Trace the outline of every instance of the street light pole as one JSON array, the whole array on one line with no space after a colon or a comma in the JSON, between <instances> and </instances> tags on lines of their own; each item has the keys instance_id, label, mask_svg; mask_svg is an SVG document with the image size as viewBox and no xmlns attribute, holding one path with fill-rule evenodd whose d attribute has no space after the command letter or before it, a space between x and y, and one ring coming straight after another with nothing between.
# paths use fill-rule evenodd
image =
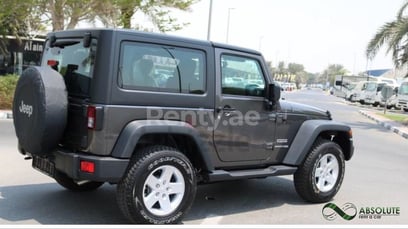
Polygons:
<instances>
[{"instance_id":1,"label":"street light pole","mask_svg":"<svg viewBox=\"0 0 408 229\"><path fill-rule=\"evenodd\" d=\"M212 13L212 8L213 0L210 0L209 13L208 21L207 36L207 40L210 40L211 29Z\"/></svg>"},{"instance_id":2,"label":"street light pole","mask_svg":"<svg viewBox=\"0 0 408 229\"><path fill-rule=\"evenodd\" d=\"M228 8L228 13L227 24L227 28L226 41L227 45L229 41L229 34L230 20L230 11L236 8Z\"/></svg>"},{"instance_id":3,"label":"street light pole","mask_svg":"<svg viewBox=\"0 0 408 229\"><path fill-rule=\"evenodd\" d=\"M258 51L262 52L261 51L262 45L262 41L264 36L263 35L259 37L259 44Z\"/></svg>"}]
</instances>

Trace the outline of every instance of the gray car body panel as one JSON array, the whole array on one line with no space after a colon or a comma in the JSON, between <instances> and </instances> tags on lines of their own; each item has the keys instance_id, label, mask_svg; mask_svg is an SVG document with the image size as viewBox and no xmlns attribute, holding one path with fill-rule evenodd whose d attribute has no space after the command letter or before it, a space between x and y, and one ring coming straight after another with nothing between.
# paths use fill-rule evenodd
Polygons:
<instances>
[{"instance_id":1,"label":"gray car body panel","mask_svg":"<svg viewBox=\"0 0 408 229\"><path fill-rule=\"evenodd\" d=\"M319 135L321 133L325 131L330 131L349 132L351 128L341 123L329 120L308 120L303 122L296 134L296 135L283 161L283 164L292 165L300 165L303 161L315 141Z\"/></svg>"},{"instance_id":2,"label":"gray car body panel","mask_svg":"<svg viewBox=\"0 0 408 229\"><path fill-rule=\"evenodd\" d=\"M136 121L133 121L126 125L119 137L112 151L112 156L116 158L128 158L132 157L135 148L141 137L146 134L177 134L186 135L192 137L196 143L200 151L201 155L205 165L204 166L208 171L212 171L214 169L211 162L210 158L208 157L209 151L205 144L202 140L198 133L191 125L184 122L177 121L163 120L140 120Z\"/></svg>"}]
</instances>

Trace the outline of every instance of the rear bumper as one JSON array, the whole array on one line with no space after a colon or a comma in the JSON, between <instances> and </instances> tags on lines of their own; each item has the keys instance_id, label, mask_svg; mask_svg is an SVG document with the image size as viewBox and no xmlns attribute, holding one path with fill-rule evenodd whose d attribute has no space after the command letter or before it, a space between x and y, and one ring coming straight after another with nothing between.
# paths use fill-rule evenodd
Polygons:
<instances>
[{"instance_id":1,"label":"rear bumper","mask_svg":"<svg viewBox=\"0 0 408 229\"><path fill-rule=\"evenodd\" d=\"M55 169L66 174L71 178L78 180L85 180L105 182L117 183L122 177L126 170L129 163L129 159L121 159L110 157L102 156L104 157L86 154L67 152L59 150L53 153L53 162L55 165ZM80 170L80 165L81 161L93 162L95 166L94 168L94 172L92 173L85 172Z\"/></svg>"}]
</instances>

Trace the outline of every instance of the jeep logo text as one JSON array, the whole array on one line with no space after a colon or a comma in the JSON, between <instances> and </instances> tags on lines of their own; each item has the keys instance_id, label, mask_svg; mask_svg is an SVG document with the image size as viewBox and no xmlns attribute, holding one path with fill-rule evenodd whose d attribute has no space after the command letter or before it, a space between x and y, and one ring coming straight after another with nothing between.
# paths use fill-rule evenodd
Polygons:
<instances>
[{"instance_id":1,"label":"jeep logo text","mask_svg":"<svg viewBox=\"0 0 408 229\"><path fill-rule=\"evenodd\" d=\"M33 107L32 105L28 105L24 104L24 101L21 101L21 105L19 107L19 111L22 113L27 114L30 119L30 115L31 116L33 111Z\"/></svg>"}]
</instances>

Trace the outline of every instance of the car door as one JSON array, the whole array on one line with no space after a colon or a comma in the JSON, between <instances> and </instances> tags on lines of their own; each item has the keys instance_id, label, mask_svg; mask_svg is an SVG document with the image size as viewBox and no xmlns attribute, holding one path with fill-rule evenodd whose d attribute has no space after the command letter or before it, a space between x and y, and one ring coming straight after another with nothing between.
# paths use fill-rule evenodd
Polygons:
<instances>
[{"instance_id":1,"label":"car door","mask_svg":"<svg viewBox=\"0 0 408 229\"><path fill-rule=\"evenodd\" d=\"M214 135L214 142L220 161L229 162L264 160L270 160L275 133L275 124L273 112L266 109L265 102L265 94L267 82L266 78L267 74L263 70L260 57L256 55L245 54L221 49L216 49L216 91L217 89Z\"/></svg>"}]
</instances>

